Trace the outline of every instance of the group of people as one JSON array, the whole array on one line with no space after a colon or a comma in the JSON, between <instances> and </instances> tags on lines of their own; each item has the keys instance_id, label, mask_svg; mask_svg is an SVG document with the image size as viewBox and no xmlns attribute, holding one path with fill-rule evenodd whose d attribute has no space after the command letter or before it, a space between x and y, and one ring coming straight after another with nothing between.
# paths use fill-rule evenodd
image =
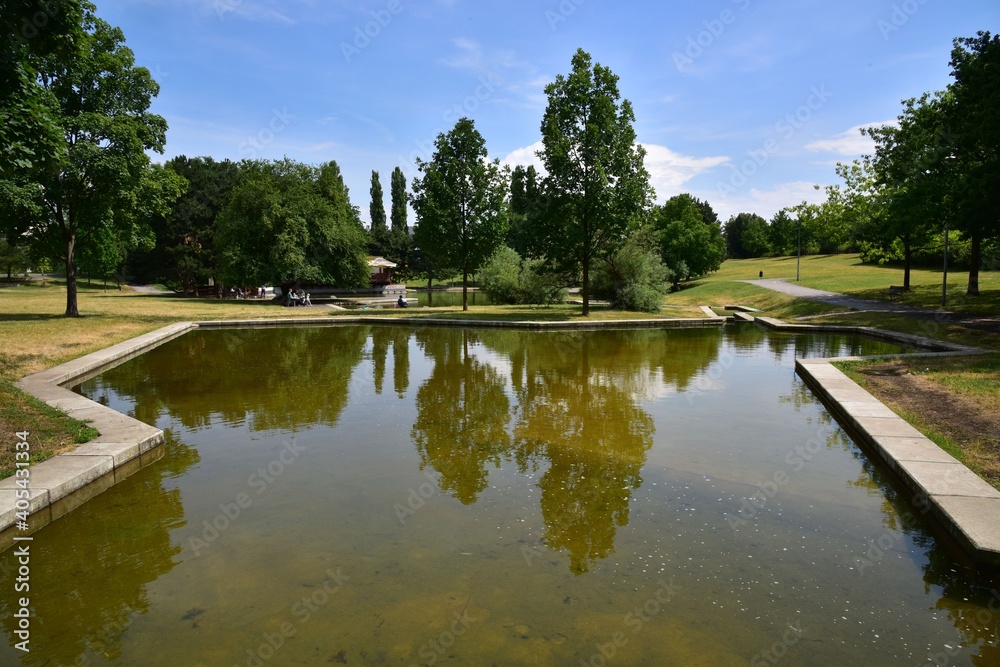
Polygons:
<instances>
[{"instance_id":1,"label":"group of people","mask_svg":"<svg viewBox=\"0 0 1000 667\"><path fill-rule=\"evenodd\" d=\"M229 298L239 299L260 298L264 298L266 291L264 286L257 288L229 288L228 293Z\"/></svg>"},{"instance_id":2,"label":"group of people","mask_svg":"<svg viewBox=\"0 0 1000 667\"><path fill-rule=\"evenodd\" d=\"M287 306L312 306L310 294L299 289L292 288L289 293L288 296Z\"/></svg>"}]
</instances>

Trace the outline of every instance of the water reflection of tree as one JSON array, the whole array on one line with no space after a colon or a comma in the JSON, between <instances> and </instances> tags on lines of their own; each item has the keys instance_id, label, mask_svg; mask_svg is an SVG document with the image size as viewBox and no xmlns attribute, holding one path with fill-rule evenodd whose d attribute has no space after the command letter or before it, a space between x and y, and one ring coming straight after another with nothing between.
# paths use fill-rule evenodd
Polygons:
<instances>
[{"instance_id":1,"label":"water reflection of tree","mask_svg":"<svg viewBox=\"0 0 1000 667\"><path fill-rule=\"evenodd\" d=\"M164 460L144 469L74 511L74 521L60 521L37 533L31 545L31 652L23 655L23 665L76 664L79 656L89 653L118 663L121 658L121 639L135 615L146 613L150 606L145 586L171 570L181 547L171 541L170 531L183 524L184 513L178 488L164 489L162 480L181 474L199 461L197 452L180 443L168 431ZM0 596L0 614L9 637L14 638L14 595ZM4 590L14 591L13 573L4 573Z\"/></svg>"},{"instance_id":2,"label":"water reflection of tree","mask_svg":"<svg viewBox=\"0 0 1000 667\"><path fill-rule=\"evenodd\" d=\"M585 573L593 562L612 554L617 527L628 525L630 494L643 483L640 474L654 430L652 417L637 404L641 397L660 394L664 388L681 391L718 357L720 331L659 331L551 332L541 335L519 331L485 330L470 332L432 330L417 334L419 344L435 364L431 376L417 393L418 418L412 433L423 465L430 465L442 475L439 485L464 503L472 503L487 484L486 464L499 465L503 459L514 460L522 472L546 469L539 482L546 545L569 554L571 571ZM470 347L489 350L509 372L516 403L512 442L507 430L511 412L505 382L496 369L469 352Z\"/></svg>"},{"instance_id":3,"label":"water reflection of tree","mask_svg":"<svg viewBox=\"0 0 1000 667\"><path fill-rule=\"evenodd\" d=\"M623 388L635 383L640 359L628 345L622 348L623 355L614 357L603 343L608 338L587 334L553 343L536 338L521 369L522 375L514 379L520 414L515 429L515 458L523 468L542 459L550 464L540 480L542 516L546 527L544 542L551 548L568 552L573 573L587 572L591 563L612 554L617 527L628 525L630 494L642 484L641 471L654 429L652 417L636 404L633 392ZM549 346L557 343L558 353Z\"/></svg>"},{"instance_id":4,"label":"water reflection of tree","mask_svg":"<svg viewBox=\"0 0 1000 667\"><path fill-rule=\"evenodd\" d=\"M192 332L105 373L90 386L107 387L133 402L135 418L153 424L162 413L169 413L187 428L205 427L218 420L234 423L248 423L252 430L294 430L305 424L335 424L346 405L350 380L354 369L362 359L368 330L361 327L336 327L321 330L292 328L204 331Z\"/></svg>"},{"instance_id":5,"label":"water reflection of tree","mask_svg":"<svg viewBox=\"0 0 1000 667\"><path fill-rule=\"evenodd\" d=\"M417 339L423 350L435 362L432 374L418 390L416 400L418 415L411 433L421 459L421 469L429 465L441 474L440 487L465 504L472 504L487 485L487 463L498 466L504 453L510 449L510 438L507 428L510 417L510 406L503 379L496 370L471 356L469 352L471 333L465 330L435 330L417 333Z\"/></svg>"},{"instance_id":6,"label":"water reflection of tree","mask_svg":"<svg viewBox=\"0 0 1000 667\"><path fill-rule=\"evenodd\" d=\"M383 389L388 352L391 344L393 354L393 389L401 399L408 388L409 378L409 342L411 335L411 330L397 326L377 326L372 328L371 335L375 390L376 394L381 395Z\"/></svg>"}]
</instances>

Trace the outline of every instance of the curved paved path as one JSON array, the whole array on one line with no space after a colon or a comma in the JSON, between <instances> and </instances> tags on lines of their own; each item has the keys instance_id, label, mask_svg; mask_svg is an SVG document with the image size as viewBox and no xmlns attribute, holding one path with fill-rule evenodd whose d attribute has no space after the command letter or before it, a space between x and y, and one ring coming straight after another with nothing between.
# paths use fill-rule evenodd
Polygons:
<instances>
[{"instance_id":1,"label":"curved paved path","mask_svg":"<svg viewBox=\"0 0 1000 667\"><path fill-rule=\"evenodd\" d=\"M761 279L740 281L792 296L857 310L862 312L867 311L883 312L931 321L941 324L953 324L973 329L984 330L1000 334L1000 315L979 315L942 309L936 309L906 305L904 303L858 297L806 287L780 279Z\"/></svg>"}]
</instances>

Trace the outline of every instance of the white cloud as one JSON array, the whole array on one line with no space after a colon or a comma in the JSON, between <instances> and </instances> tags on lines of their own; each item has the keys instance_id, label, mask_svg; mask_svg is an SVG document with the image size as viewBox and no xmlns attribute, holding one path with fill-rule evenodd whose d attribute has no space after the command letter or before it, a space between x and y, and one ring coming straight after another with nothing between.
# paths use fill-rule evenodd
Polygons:
<instances>
[{"instance_id":1,"label":"white cloud","mask_svg":"<svg viewBox=\"0 0 1000 667\"><path fill-rule=\"evenodd\" d=\"M481 46L475 41L465 38L458 38L453 40L453 44L459 49L459 54L453 57L444 60L443 63L449 66L457 68L467 68L477 70L481 68L483 60L483 55Z\"/></svg>"},{"instance_id":2,"label":"white cloud","mask_svg":"<svg viewBox=\"0 0 1000 667\"><path fill-rule=\"evenodd\" d=\"M729 162L729 158L724 156L712 157L696 157L679 154L664 146L653 144L642 144L646 151L645 166L650 175L650 182L657 194L657 200L661 202L683 190L683 186L691 179L718 166ZM542 161L535 153L544 149L542 142L538 141L529 146L516 149L500 159L502 163L513 167L517 165L534 165L540 175L546 174Z\"/></svg>"},{"instance_id":3,"label":"white cloud","mask_svg":"<svg viewBox=\"0 0 1000 667\"><path fill-rule=\"evenodd\" d=\"M257 2L245 0L189 0L201 6L204 11L209 11L222 20L232 16L237 16L251 21L264 22L276 22L291 26L297 22L284 13L273 8L273 6L282 6L272 0L265 2Z\"/></svg>"},{"instance_id":4,"label":"white cloud","mask_svg":"<svg viewBox=\"0 0 1000 667\"><path fill-rule=\"evenodd\" d=\"M526 147L516 149L500 159L501 163L512 168L518 165L526 166L534 165L539 175L543 175L547 173L541 160L535 153L543 149L543 145L540 140L531 145Z\"/></svg>"},{"instance_id":5,"label":"white cloud","mask_svg":"<svg viewBox=\"0 0 1000 667\"><path fill-rule=\"evenodd\" d=\"M853 126L849 129L830 138L817 140L806 144L805 148L812 152L828 152L849 157L859 157L865 154L872 154L874 150L874 142L868 137L861 134L862 128L877 127L883 125L895 125L896 121L886 121Z\"/></svg>"},{"instance_id":6,"label":"white cloud","mask_svg":"<svg viewBox=\"0 0 1000 667\"><path fill-rule=\"evenodd\" d=\"M681 155L664 146L653 144L642 144L646 150L645 165L647 170L650 174L650 180L657 194L657 200L661 202L672 196L681 192L684 184L691 179L718 166L728 163L730 158L724 156L712 157L697 157Z\"/></svg>"},{"instance_id":7,"label":"white cloud","mask_svg":"<svg viewBox=\"0 0 1000 667\"><path fill-rule=\"evenodd\" d=\"M755 213L768 220L781 209L807 201L811 203L820 203L826 200L826 194L823 188L816 189L816 184L803 181L777 184L768 189L750 188L746 190L740 190L729 196L718 191L702 192L692 192L691 194L710 203L723 224L728 218L741 212Z\"/></svg>"}]
</instances>

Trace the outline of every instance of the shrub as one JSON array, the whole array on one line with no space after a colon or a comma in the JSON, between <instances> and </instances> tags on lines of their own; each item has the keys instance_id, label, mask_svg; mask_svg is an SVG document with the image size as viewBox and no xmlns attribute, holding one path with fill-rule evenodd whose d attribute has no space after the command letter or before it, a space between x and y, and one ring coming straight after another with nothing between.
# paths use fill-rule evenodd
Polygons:
<instances>
[{"instance_id":1,"label":"shrub","mask_svg":"<svg viewBox=\"0 0 1000 667\"><path fill-rule=\"evenodd\" d=\"M545 271L542 260L532 259L521 259L517 252L508 247L503 247L489 259L479 272L480 288L495 304L541 304L545 305L565 301L567 293L559 276Z\"/></svg>"},{"instance_id":2,"label":"shrub","mask_svg":"<svg viewBox=\"0 0 1000 667\"><path fill-rule=\"evenodd\" d=\"M672 272L664 265L657 252L644 246L636 240L630 240L605 263L598 265L592 284L595 297L608 299L613 307L630 311L653 312L659 311L663 297L668 291Z\"/></svg>"}]
</instances>

